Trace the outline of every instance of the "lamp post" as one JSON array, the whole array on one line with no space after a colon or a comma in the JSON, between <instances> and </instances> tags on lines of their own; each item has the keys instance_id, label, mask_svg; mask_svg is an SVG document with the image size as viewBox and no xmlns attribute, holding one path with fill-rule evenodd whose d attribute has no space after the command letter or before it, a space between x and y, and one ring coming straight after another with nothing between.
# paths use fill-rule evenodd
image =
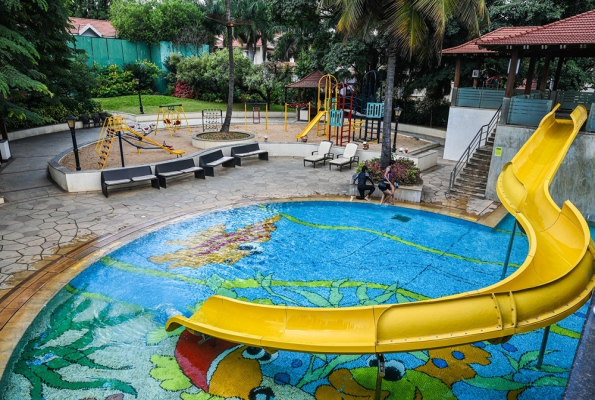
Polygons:
<instances>
[{"instance_id":1,"label":"lamp post","mask_svg":"<svg viewBox=\"0 0 595 400\"><path fill-rule=\"evenodd\" d=\"M395 130L393 143L392 152L395 153L396 151L397 130L398 126L399 118L402 112L402 108L398 107L397 106L394 110L395 118Z\"/></svg>"},{"instance_id":2,"label":"lamp post","mask_svg":"<svg viewBox=\"0 0 595 400\"><path fill-rule=\"evenodd\" d=\"M72 115L71 115L66 118L67 122L68 125L70 129L73 146L73 150L75 158L76 170L79 171L81 170L79 158L78 149L75 132L75 125L76 119L77 118Z\"/></svg>"},{"instance_id":3,"label":"lamp post","mask_svg":"<svg viewBox=\"0 0 595 400\"><path fill-rule=\"evenodd\" d=\"M144 114L142 102L141 96L140 79L136 77L135 81L137 84L137 88L138 92L139 102L140 114Z\"/></svg>"}]
</instances>

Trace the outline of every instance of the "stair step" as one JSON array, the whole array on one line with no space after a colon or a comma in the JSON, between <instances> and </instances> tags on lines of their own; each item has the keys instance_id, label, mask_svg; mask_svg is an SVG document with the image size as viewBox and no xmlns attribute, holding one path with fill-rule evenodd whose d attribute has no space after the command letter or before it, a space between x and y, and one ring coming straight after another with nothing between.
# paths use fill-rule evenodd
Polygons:
<instances>
[{"instance_id":1,"label":"stair step","mask_svg":"<svg viewBox=\"0 0 595 400\"><path fill-rule=\"evenodd\" d=\"M452 190L451 188L451 192L454 192L458 194L462 194L467 196L471 196L477 198L485 198L485 190L475 190L456 186L455 184Z\"/></svg>"},{"instance_id":2,"label":"stair step","mask_svg":"<svg viewBox=\"0 0 595 400\"><path fill-rule=\"evenodd\" d=\"M457 183L462 182L464 182L473 185L481 185L486 186L487 184L487 177L479 176L467 175L466 173L465 175L461 174L457 180Z\"/></svg>"},{"instance_id":3,"label":"stair step","mask_svg":"<svg viewBox=\"0 0 595 400\"><path fill-rule=\"evenodd\" d=\"M465 170L469 168L470 169L478 171L483 171L486 173L490 172L489 171L489 164L486 165L480 164L473 162L470 161L465 168Z\"/></svg>"}]
</instances>

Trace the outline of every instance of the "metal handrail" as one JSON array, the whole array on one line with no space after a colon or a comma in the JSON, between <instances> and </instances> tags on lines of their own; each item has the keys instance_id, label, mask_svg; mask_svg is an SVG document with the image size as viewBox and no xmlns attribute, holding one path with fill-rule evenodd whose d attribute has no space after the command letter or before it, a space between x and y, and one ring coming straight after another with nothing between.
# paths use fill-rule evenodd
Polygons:
<instances>
[{"instance_id":1,"label":"metal handrail","mask_svg":"<svg viewBox=\"0 0 595 400\"><path fill-rule=\"evenodd\" d=\"M451 172L449 184L449 192L451 191L459 174L467 165L475 150L482 146L486 143L489 136L494 129L500 117L501 109L502 107L500 106L488 124L482 126L462 155Z\"/></svg>"}]
</instances>

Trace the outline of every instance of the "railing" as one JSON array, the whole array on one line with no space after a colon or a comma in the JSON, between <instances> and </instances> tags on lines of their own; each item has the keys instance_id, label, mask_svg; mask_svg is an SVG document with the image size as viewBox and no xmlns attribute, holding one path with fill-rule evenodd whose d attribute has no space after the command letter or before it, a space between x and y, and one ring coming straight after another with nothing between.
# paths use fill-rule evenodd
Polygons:
<instances>
[{"instance_id":1,"label":"railing","mask_svg":"<svg viewBox=\"0 0 595 400\"><path fill-rule=\"evenodd\" d=\"M591 108L589 113L589 117L586 124L586 131L591 132L595 132L595 103L591 104Z\"/></svg>"},{"instance_id":2,"label":"railing","mask_svg":"<svg viewBox=\"0 0 595 400\"><path fill-rule=\"evenodd\" d=\"M464 88L459 88L457 93L456 106L463 107L485 108L490 109L498 109L502 104L505 92L505 90L497 89L486 89Z\"/></svg>"},{"instance_id":3,"label":"railing","mask_svg":"<svg viewBox=\"0 0 595 400\"><path fill-rule=\"evenodd\" d=\"M477 148L484 146L488 138L495 128L499 120L501 112L501 106L500 106L488 124L482 126L462 155L450 174L449 188L449 192L451 191L459 174L468 163Z\"/></svg>"},{"instance_id":4,"label":"railing","mask_svg":"<svg viewBox=\"0 0 595 400\"><path fill-rule=\"evenodd\" d=\"M515 125L534 126L538 126L545 115L549 113L552 109L553 104L552 100L528 99L517 97L512 97L508 115L507 124Z\"/></svg>"},{"instance_id":5,"label":"railing","mask_svg":"<svg viewBox=\"0 0 595 400\"><path fill-rule=\"evenodd\" d=\"M590 105L595 104L595 93L591 92L583 92L563 91L559 91L557 95L556 101L561 104L560 109L572 110L576 108L576 106L580 104L585 106L588 110L592 106Z\"/></svg>"}]
</instances>

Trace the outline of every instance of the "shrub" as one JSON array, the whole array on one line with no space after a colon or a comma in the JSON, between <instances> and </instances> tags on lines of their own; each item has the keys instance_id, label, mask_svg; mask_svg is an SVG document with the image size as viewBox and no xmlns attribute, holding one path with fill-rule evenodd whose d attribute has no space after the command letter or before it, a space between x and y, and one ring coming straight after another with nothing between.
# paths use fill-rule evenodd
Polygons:
<instances>
[{"instance_id":1,"label":"shrub","mask_svg":"<svg viewBox=\"0 0 595 400\"><path fill-rule=\"evenodd\" d=\"M72 98L67 99L60 99L60 102L47 103L43 102L30 107L30 110L40 115L44 120L43 124L35 123L27 119L19 119L15 117L10 117L6 119L6 124L9 131L29 128L46 124L66 123L66 117L72 114L79 119L82 114L91 114L97 112L101 112L102 108L100 103L94 100L89 99L83 100L79 100Z\"/></svg>"},{"instance_id":2,"label":"shrub","mask_svg":"<svg viewBox=\"0 0 595 400\"><path fill-rule=\"evenodd\" d=\"M415 165L413 161L406 158L397 158L392 167L392 183L396 182L400 185L408 186L417 184L421 182L420 171ZM358 174L364 165L368 167L368 172L370 176L375 182L379 182L382 178L384 172L381 166L379 157L358 163L356 170Z\"/></svg>"},{"instance_id":3,"label":"shrub","mask_svg":"<svg viewBox=\"0 0 595 400\"><path fill-rule=\"evenodd\" d=\"M179 81L178 81L173 92L173 96L175 97L186 98L194 98L194 92L191 86L183 81L181 80Z\"/></svg>"},{"instance_id":4,"label":"shrub","mask_svg":"<svg viewBox=\"0 0 595 400\"><path fill-rule=\"evenodd\" d=\"M161 71L156 65L148 61L144 60L133 63L126 64L124 69L117 65L109 65L104 67L100 67L95 63L92 68L97 77L98 85L92 92L93 96L101 98L118 96L136 94L138 86L134 79L138 77L140 80L142 94L151 94L155 79L158 77Z\"/></svg>"}]
</instances>

